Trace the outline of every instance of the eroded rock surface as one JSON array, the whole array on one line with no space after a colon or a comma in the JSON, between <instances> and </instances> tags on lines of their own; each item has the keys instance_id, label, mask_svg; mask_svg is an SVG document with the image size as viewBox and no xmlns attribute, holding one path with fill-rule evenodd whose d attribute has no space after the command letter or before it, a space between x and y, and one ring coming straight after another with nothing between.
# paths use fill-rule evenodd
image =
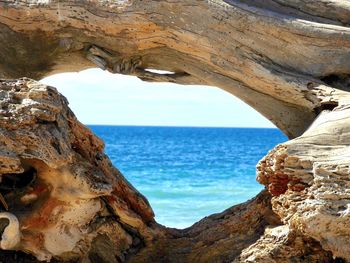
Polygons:
<instances>
[{"instance_id":1,"label":"eroded rock surface","mask_svg":"<svg viewBox=\"0 0 350 263\"><path fill-rule=\"evenodd\" d=\"M171 263L184 262L198 262L202 263L211 262L230 262L238 258L242 250L257 241L262 234L267 226L277 226L281 224L280 219L271 211L271 197L267 191L262 191L257 197L242 204L234 206L221 213L215 214L207 217L198 222L191 227L184 230L168 229L167 236L158 240L151 246L142 250L130 260L133 262L167 262Z\"/></svg>"},{"instance_id":2,"label":"eroded rock surface","mask_svg":"<svg viewBox=\"0 0 350 263\"><path fill-rule=\"evenodd\" d=\"M332 252L334 257L338 257L350 261L350 232L349 228L350 222L350 168L349 164L350 150L349 144L350 138L350 107L342 105L331 111L324 111L308 130L300 137L278 146L269 153L258 165L258 179L261 183L265 184L273 196L272 201L273 210L290 229L318 241L324 249Z\"/></svg>"},{"instance_id":3,"label":"eroded rock surface","mask_svg":"<svg viewBox=\"0 0 350 263\"><path fill-rule=\"evenodd\" d=\"M299 206L298 201L308 203L304 189L294 188L289 189L291 180L283 162L272 169L274 162L288 155L293 143L279 146L261 162L259 178L264 178L264 183L272 181L277 185L276 180L272 179L278 172L285 173L282 190L275 192L273 187L268 187L275 197L265 190L255 198L218 214L207 217L189 228L182 230L166 228L157 224L153 218L153 213L146 199L128 183L103 152L103 142L77 120L68 107L67 100L53 88L29 79L0 81L1 108L0 115L0 169L1 179L0 188L2 207L0 214L1 237L0 248L0 259L7 261L33 262L37 261L106 262L110 263L119 262L269 262L332 262L334 254L345 258L346 248L338 246L336 251L334 246L343 242L341 235L317 232L319 213L304 213L305 205ZM334 217L343 218L344 226L347 222L346 211L343 217L333 214L327 214L327 220L320 228L323 232L326 226L333 223ZM307 180L302 176L305 166L298 174L298 183L310 184L313 174L309 169ZM338 224L337 229L342 232L342 225ZM309 211L315 205L310 202ZM282 204L283 197L289 199ZM287 195L293 190L294 195ZM334 238L327 240L327 235Z\"/></svg>"},{"instance_id":4,"label":"eroded rock surface","mask_svg":"<svg viewBox=\"0 0 350 263\"><path fill-rule=\"evenodd\" d=\"M1 202L3 206L0 222L2 237L0 248L21 250L43 260L81 259L96 262L148 261L207 262L330 262L337 257L349 260L349 165L349 135L350 23L350 4L343 0L248 0L170 1L140 0L52 1L34 0L28 1L0 0L0 77L11 79L25 76L38 79L58 72L77 71L96 66L114 73L131 74L147 81L164 81L185 84L201 84L220 87L243 100L269 119L290 138L298 138L275 148L258 165L258 180L265 185L271 195L264 193L251 201L206 219L184 231L165 229L154 222L153 213L147 202L123 177L111 164L103 152L103 143L86 128L78 122L67 106L66 100L54 89L27 79L0 82L0 146ZM0 254L4 262L18 259L33 260L8 251ZM149 68L168 70L175 74L159 74L148 72ZM275 220L265 219L265 209Z\"/></svg>"},{"instance_id":5,"label":"eroded rock surface","mask_svg":"<svg viewBox=\"0 0 350 263\"><path fill-rule=\"evenodd\" d=\"M0 191L4 197L3 210L8 207L8 212L0 212L0 220L9 220L9 224L4 229L0 246L4 250L21 250L35 256L38 260L88 258L110 257L104 262L117 262L126 258L130 252L134 252L152 240L157 233L153 217L153 213L146 199L130 185L112 165L103 152L104 145L102 141L91 133L91 131L79 123L68 107L66 99L58 93L56 89L28 79L22 79L15 81L0 81L0 172L1 176Z\"/></svg>"},{"instance_id":6,"label":"eroded rock surface","mask_svg":"<svg viewBox=\"0 0 350 263\"><path fill-rule=\"evenodd\" d=\"M68 0L52 1L34 0L28 1L0 0L0 78L12 78L29 77L37 79L59 72L78 71L88 68L97 67L116 73L135 75L144 80L217 86L240 98L265 116L291 138L300 136L313 121L323 108L334 104L339 91L334 89L334 79L343 79L338 87L347 91L350 71L350 32L349 23L350 5L344 0L297 1L293 0L209 0L205 1L191 0L172 1L142 0L113 1L105 0L83 1ZM175 74L156 74L145 70L150 68L170 71Z\"/></svg>"},{"instance_id":7,"label":"eroded rock surface","mask_svg":"<svg viewBox=\"0 0 350 263\"><path fill-rule=\"evenodd\" d=\"M262 263L280 263L301 262L305 263L312 262L334 262L331 251L325 251L318 242L293 230L287 225L281 225L283 226L270 227L272 226L266 227L264 234L252 245L242 251L240 257L234 262L245 262L253 263L257 262Z\"/></svg>"}]
</instances>

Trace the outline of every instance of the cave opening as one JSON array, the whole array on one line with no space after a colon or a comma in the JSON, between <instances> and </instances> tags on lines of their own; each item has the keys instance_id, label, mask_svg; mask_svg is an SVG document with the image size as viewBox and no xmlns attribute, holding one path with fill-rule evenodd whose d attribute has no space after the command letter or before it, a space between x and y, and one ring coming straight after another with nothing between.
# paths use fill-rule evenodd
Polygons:
<instances>
[{"instance_id":1,"label":"cave opening","mask_svg":"<svg viewBox=\"0 0 350 263\"><path fill-rule=\"evenodd\" d=\"M37 178L37 172L35 168L24 164L24 171L21 173L14 173L4 174L1 176L0 193L0 197L1 209L7 211L11 208L16 207L16 201L26 189L32 185ZM8 219L3 219L0 223L0 229L7 226L2 223Z\"/></svg>"},{"instance_id":2,"label":"cave opening","mask_svg":"<svg viewBox=\"0 0 350 263\"><path fill-rule=\"evenodd\" d=\"M241 203L255 196L264 187L255 180L255 165L275 145L288 139L283 134L253 109L230 94L218 88L199 86L185 86L176 84L152 83L142 82L135 77L112 74L94 69L75 73L60 74L41 80L46 84L52 85L68 98L71 107L80 121L89 126L106 143L106 152L114 164L124 175L149 201L155 213L157 222L170 227L183 228L188 227L202 218L211 214L220 212L233 205ZM148 69L159 74L171 74L171 72Z\"/></svg>"},{"instance_id":3,"label":"cave opening","mask_svg":"<svg viewBox=\"0 0 350 263\"><path fill-rule=\"evenodd\" d=\"M28 186L33 183L33 182L36 178L36 173L37 173L36 169L32 167L29 167L25 169L23 173L17 174L3 174L1 180L0 190L4 192L2 193L7 193L12 191L15 189L22 189Z\"/></svg>"}]
</instances>

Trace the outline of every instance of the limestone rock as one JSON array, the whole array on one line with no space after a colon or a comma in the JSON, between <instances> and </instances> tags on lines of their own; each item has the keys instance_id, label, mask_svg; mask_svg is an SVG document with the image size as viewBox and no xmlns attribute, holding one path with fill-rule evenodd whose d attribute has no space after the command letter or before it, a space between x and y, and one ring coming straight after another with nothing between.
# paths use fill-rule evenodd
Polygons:
<instances>
[{"instance_id":1,"label":"limestone rock","mask_svg":"<svg viewBox=\"0 0 350 263\"><path fill-rule=\"evenodd\" d=\"M117 262L117 258L126 258L129 251L133 251L151 240L156 235L151 226L154 222L153 213L146 199L132 187L112 164L103 152L104 143L79 122L67 106L67 100L58 93L56 89L28 79L22 79L15 81L0 81L1 94L0 127L1 131L0 142L0 157L1 191L9 211L0 213L0 220L5 213L13 218L3 232L0 244L2 249L17 249L32 254L39 260L84 258L96 254L94 245L98 247L101 239L111 246L103 247L97 252L101 255L107 251L115 259L104 262ZM19 234L11 238L19 238L13 246L4 246L6 232L12 225L12 220L19 220ZM113 251L110 247L119 247Z\"/></svg>"},{"instance_id":2,"label":"limestone rock","mask_svg":"<svg viewBox=\"0 0 350 263\"><path fill-rule=\"evenodd\" d=\"M84 262L255 262L315 262L350 261L349 230L349 157L350 9L349 2L341 0L257 0L159 1L153 0L99 1L50 1L38 0L24 1L0 0L0 78L8 79L0 81L0 148L1 202L5 211L0 213L0 224L2 231L1 248L12 250L0 253L3 261L20 260L31 262L38 260L80 260ZM168 229L157 224L147 200L131 186L112 164L103 152L103 143L76 119L67 106L67 101L53 88L28 79L8 80L24 77L39 79L54 73L81 70L92 67L99 67L110 72L134 75L146 81L164 81L182 84L201 84L220 87L243 100L269 119L292 140L273 149L258 165L258 179L268 189L250 201L234 207L220 214L208 217L186 230ZM160 74L149 72L150 68L169 71L173 74ZM29 253L35 257L26 256L22 252Z\"/></svg>"},{"instance_id":3,"label":"limestone rock","mask_svg":"<svg viewBox=\"0 0 350 263\"><path fill-rule=\"evenodd\" d=\"M0 81L0 88L3 99L1 103L0 122L1 135L0 140L0 172L1 176L0 191L3 196L3 212L0 212L0 222L3 227L1 248L10 251L0 253L0 259L8 261L20 258L24 262L77 260L85 262L203 262L251 262L253 258L263 258L268 261L271 251L279 251L280 255L285 255L285 263L296 257L314 260L330 260L332 253L326 251L311 237L294 234L299 233L283 225L280 219L272 209L271 202L271 195L266 191L261 192L257 197L240 205L235 206L221 213L207 217L187 229L181 230L166 228L157 224L153 218L153 213L146 199L132 187L111 163L103 151L103 142L79 122L69 109L67 100L53 88L29 79L20 79L11 81ZM28 253L26 257L16 250ZM294 253L288 253L293 249L299 249Z\"/></svg>"},{"instance_id":4,"label":"limestone rock","mask_svg":"<svg viewBox=\"0 0 350 263\"><path fill-rule=\"evenodd\" d=\"M333 262L332 253L323 249L322 248L319 243L311 238L301 235L295 231L291 230L287 224L282 226L272 227L267 227L264 234L254 244L243 250L239 258L234 262L247 262L251 263L255 262L264 263L278 263L301 262L307 263L308 262Z\"/></svg>"},{"instance_id":5,"label":"limestone rock","mask_svg":"<svg viewBox=\"0 0 350 263\"><path fill-rule=\"evenodd\" d=\"M284 223L288 224L290 228L318 241L324 249L332 252L334 257L350 260L349 232L350 218L349 184L350 168L347 160L350 155L349 143L350 139L350 108L346 106L340 106L331 111L325 111L302 136L278 146L267 155L258 165L258 180L267 186L273 196L272 201L273 210L278 214Z\"/></svg>"},{"instance_id":6,"label":"limestone rock","mask_svg":"<svg viewBox=\"0 0 350 263\"><path fill-rule=\"evenodd\" d=\"M350 36L349 21L350 5L343 0L298 1L294 0L248 0L168 1L146 0L111 1L45 1L41 0L23 1L7 0L0 3L0 78L10 78L29 77L37 79L59 72L78 71L88 68L97 67L116 73L135 75L146 81L164 81L185 84L200 84L220 87L244 101L269 119L291 138L301 135L323 109L337 104L337 98L349 90L347 83L350 72ZM150 68L169 71L175 74L159 74L148 72Z\"/></svg>"}]
</instances>

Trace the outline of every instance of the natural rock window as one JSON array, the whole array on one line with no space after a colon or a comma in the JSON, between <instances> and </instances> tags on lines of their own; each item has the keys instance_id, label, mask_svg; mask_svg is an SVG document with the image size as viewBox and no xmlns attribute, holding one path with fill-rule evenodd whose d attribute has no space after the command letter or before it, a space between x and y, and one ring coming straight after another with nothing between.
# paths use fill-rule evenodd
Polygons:
<instances>
[{"instance_id":1,"label":"natural rock window","mask_svg":"<svg viewBox=\"0 0 350 263\"><path fill-rule=\"evenodd\" d=\"M15 1L7 0L0 3L0 174L22 174L30 166L36 170L36 179L25 188L37 190L38 198L33 200L27 213L11 210L1 212L0 217L10 222L3 229L0 244L2 261L65 260L88 262L282 262L338 262L350 260L349 161L350 121L348 79L350 72L350 33L349 24L350 8L348 1L336 0L301 1L291 0L261 1L257 0L163 1L145 0L111 1L107 0L89 1ZM274 123L291 140L272 149L257 165L258 181L267 188L251 200L206 218L186 230L167 229L155 223L153 211L148 202L123 176L112 164L104 152L104 143L79 122L67 105L67 101L55 89L34 81L56 73L79 71L97 66L110 72L136 76L145 81L216 86L230 92L254 108ZM176 74L159 74L145 70L150 68L166 70Z\"/></svg>"},{"instance_id":2,"label":"natural rock window","mask_svg":"<svg viewBox=\"0 0 350 263\"><path fill-rule=\"evenodd\" d=\"M85 121L96 135L103 139L106 145L106 152L113 163L124 175L149 201L155 213L155 221L168 227L181 228L188 227L210 214L221 212L235 204L244 202L258 194L264 188L255 180L255 165L275 145L287 139L278 129L267 128L272 126L268 121L228 93L212 87L187 86L146 83L135 78L115 75L97 70L90 70L76 74L61 74L44 79L43 82L55 86L64 93L80 119ZM243 126L240 128L217 128L228 125L235 126ZM170 74L170 72L151 70L158 74ZM261 126L266 128L244 128L250 126ZM128 125L118 126L126 121ZM107 93L102 94L99 90Z\"/></svg>"}]
</instances>

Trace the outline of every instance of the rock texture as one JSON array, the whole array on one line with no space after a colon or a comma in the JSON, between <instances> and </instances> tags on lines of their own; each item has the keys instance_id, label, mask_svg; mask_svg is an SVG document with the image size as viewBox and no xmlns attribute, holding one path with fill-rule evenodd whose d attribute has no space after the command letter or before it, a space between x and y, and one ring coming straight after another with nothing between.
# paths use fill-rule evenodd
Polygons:
<instances>
[{"instance_id":1,"label":"rock texture","mask_svg":"<svg viewBox=\"0 0 350 263\"><path fill-rule=\"evenodd\" d=\"M131 186L111 163L103 152L104 145L102 141L93 135L91 131L78 122L68 107L66 99L57 93L56 89L28 79L14 81L0 81L1 110L0 115L0 170L1 178L0 191L3 196L3 209L9 212L0 212L0 220L4 225L0 248L6 250L20 250L33 255L39 260L89 258L106 258L105 262L116 262L123 260L149 242L157 235L157 229L153 217L153 212L145 198Z\"/></svg>"},{"instance_id":2,"label":"rock texture","mask_svg":"<svg viewBox=\"0 0 350 263\"><path fill-rule=\"evenodd\" d=\"M40 0L24 1L0 0L0 78L0 167L0 200L2 207L0 214L0 260L7 262L33 262L40 260L83 262L341 262L350 261L349 230L349 159L350 19L350 4L342 0L245 0L171 1L139 0L107 1ZM96 66L111 72L134 75L146 81L165 81L183 84L201 84L217 86L237 96L267 117L293 140L277 146L257 165L258 181L266 186L266 190L250 201L204 219L186 230L168 229L156 223L147 200L125 180L103 152L103 142L76 120L65 99L53 88L23 77L36 79L59 72L80 70ZM150 73L149 68L171 71L173 74Z\"/></svg>"},{"instance_id":3,"label":"rock texture","mask_svg":"<svg viewBox=\"0 0 350 263\"><path fill-rule=\"evenodd\" d=\"M1 130L0 169L1 178L0 189L2 196L3 212L0 212L0 221L3 230L0 246L3 250L22 251L31 255L37 260L46 260L96 262L226 262L296 262L331 262L334 255L347 257L347 251L342 239L346 234L333 218L321 218L318 212L307 217L303 209L310 209L317 207L297 191L293 198L288 197L288 191L272 199L268 192L264 191L255 198L247 202L206 218L186 230L168 229L157 224L153 218L153 213L146 199L129 184L125 179L112 165L108 158L103 152L104 144L76 119L69 109L66 99L53 88L29 79L21 79L13 81L0 81L1 100L0 123ZM268 161L261 161L259 179L265 183L271 181L270 175L282 173L290 175L281 167L280 156L287 157L286 146L279 146L266 157ZM302 229L295 223L289 223L291 212L296 219L298 203L292 204L295 200L300 201L303 197L308 205L300 207L299 223L303 219L308 228ZM326 227L330 223L334 223L340 231L339 237L333 233L328 241L319 231L320 226ZM28 263L36 260L14 251L15 254L0 253L0 258L10 262L15 256ZM339 206L343 214L343 227L346 228L346 200ZM280 200L283 196L288 199L289 205L285 204L283 210ZM310 170L301 170L308 173L307 179L311 180ZM307 182L299 178L299 184ZM272 166L276 161L280 166ZM305 163L311 167L311 161ZM320 202L315 197L314 202ZM273 194L272 188L268 187Z\"/></svg>"},{"instance_id":4,"label":"rock texture","mask_svg":"<svg viewBox=\"0 0 350 263\"><path fill-rule=\"evenodd\" d=\"M219 87L237 96L267 117L291 138L302 134L323 108L336 104L333 98L338 92L332 84L335 79L343 79L347 82L350 71L350 53L349 4L343 0L313 0L309 1L283 0L243 0L218 0L198 1L194 0L170 1L141 0L109 1L105 0L91 1L54 0L46 1L40 0L26 1L0 0L0 77L7 78L30 77L36 79L58 72L75 71L97 66L115 73L132 74L149 81L167 81L184 84L204 84ZM176 73L163 75L148 72L148 68L166 70ZM338 87L346 90L350 88L342 82Z\"/></svg>"},{"instance_id":5,"label":"rock texture","mask_svg":"<svg viewBox=\"0 0 350 263\"><path fill-rule=\"evenodd\" d=\"M268 154L258 165L258 180L267 186L273 196L272 201L273 210L278 214L282 221L295 231L319 241L323 248L332 252L335 257L340 257L350 261L349 230L350 219L349 182L350 169L348 161L349 151L349 140L350 106L339 106L332 111L324 112L302 136L277 147Z\"/></svg>"}]
</instances>

